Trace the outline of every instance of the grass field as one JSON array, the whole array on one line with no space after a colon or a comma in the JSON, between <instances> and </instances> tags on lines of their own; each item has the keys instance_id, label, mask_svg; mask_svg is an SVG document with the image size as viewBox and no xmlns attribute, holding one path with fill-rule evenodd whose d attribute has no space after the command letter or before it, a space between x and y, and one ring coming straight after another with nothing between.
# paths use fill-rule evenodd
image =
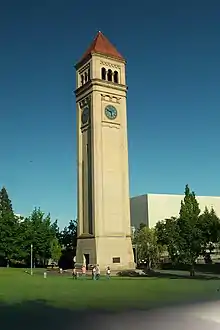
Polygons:
<instances>
[{"instance_id":1,"label":"grass field","mask_svg":"<svg viewBox=\"0 0 220 330\"><path fill-rule=\"evenodd\" d=\"M43 329L63 330L68 329L98 329L100 314L104 319L104 324L107 317L110 317L110 324L113 314L123 319L123 312L133 315L130 309L146 309L165 306L184 302L188 302L218 299L220 293L216 290L218 286L219 280L209 279L209 280L158 278L113 278L109 281L102 277L99 281L93 281L89 279L84 280L80 279L75 281L69 276L53 275L49 273L46 279L43 278L43 269L32 276L19 269L0 269L0 319L1 329L9 329L16 328L24 330L29 329L34 330ZM122 320L123 325L120 329L125 328Z\"/></svg>"},{"instance_id":2,"label":"grass field","mask_svg":"<svg viewBox=\"0 0 220 330\"><path fill-rule=\"evenodd\" d=\"M15 304L21 304L27 302L41 302L48 306L57 308L78 309L99 309L116 310L130 308L149 308L188 301L208 299L216 298L220 293L215 292L220 282L217 280L211 280L156 278L120 278L116 277L108 281L103 277L98 281L92 281L91 279L79 280L74 281L71 277L59 275L49 275L45 280L43 277L43 272L31 276L20 269L0 269L0 304L10 305Z\"/></svg>"}]
</instances>

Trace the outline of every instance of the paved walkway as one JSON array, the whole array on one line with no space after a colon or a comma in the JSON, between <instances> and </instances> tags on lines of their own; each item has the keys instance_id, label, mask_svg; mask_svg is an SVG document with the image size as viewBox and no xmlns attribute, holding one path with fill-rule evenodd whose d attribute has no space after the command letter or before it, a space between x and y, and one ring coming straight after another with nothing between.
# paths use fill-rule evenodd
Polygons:
<instances>
[{"instance_id":1,"label":"paved walkway","mask_svg":"<svg viewBox=\"0 0 220 330\"><path fill-rule=\"evenodd\" d=\"M176 276L174 275L179 276L187 276L189 275L189 271L175 270L158 270L159 273L164 274L170 274ZM211 277L215 277L220 278L220 274L211 273L207 273L201 272L196 271L195 275L198 276Z\"/></svg>"}]
</instances>

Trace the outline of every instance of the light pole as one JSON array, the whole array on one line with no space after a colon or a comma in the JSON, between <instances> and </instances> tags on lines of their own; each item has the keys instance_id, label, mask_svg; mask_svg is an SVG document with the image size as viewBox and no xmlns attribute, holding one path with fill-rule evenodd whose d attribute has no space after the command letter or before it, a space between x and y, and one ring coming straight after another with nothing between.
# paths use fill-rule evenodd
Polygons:
<instances>
[{"instance_id":1,"label":"light pole","mask_svg":"<svg viewBox=\"0 0 220 330\"><path fill-rule=\"evenodd\" d=\"M31 244L31 275L33 275L33 244Z\"/></svg>"}]
</instances>

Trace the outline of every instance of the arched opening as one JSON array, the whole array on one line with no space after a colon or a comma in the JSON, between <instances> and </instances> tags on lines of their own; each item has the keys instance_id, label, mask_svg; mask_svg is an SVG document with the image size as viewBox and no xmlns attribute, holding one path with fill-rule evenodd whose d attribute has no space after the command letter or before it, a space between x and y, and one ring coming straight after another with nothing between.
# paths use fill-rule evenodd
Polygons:
<instances>
[{"instance_id":1,"label":"arched opening","mask_svg":"<svg viewBox=\"0 0 220 330\"><path fill-rule=\"evenodd\" d=\"M88 80L88 76L86 71L84 75L85 77L85 84Z\"/></svg>"},{"instance_id":2,"label":"arched opening","mask_svg":"<svg viewBox=\"0 0 220 330\"><path fill-rule=\"evenodd\" d=\"M107 75L107 79L108 81L112 81L112 70L109 69Z\"/></svg>"},{"instance_id":3,"label":"arched opening","mask_svg":"<svg viewBox=\"0 0 220 330\"><path fill-rule=\"evenodd\" d=\"M119 81L118 76L118 72L116 71L115 70L113 75L114 81L114 83L118 83Z\"/></svg>"},{"instance_id":4,"label":"arched opening","mask_svg":"<svg viewBox=\"0 0 220 330\"><path fill-rule=\"evenodd\" d=\"M101 70L101 78L102 80L106 80L106 69L103 67Z\"/></svg>"}]
</instances>

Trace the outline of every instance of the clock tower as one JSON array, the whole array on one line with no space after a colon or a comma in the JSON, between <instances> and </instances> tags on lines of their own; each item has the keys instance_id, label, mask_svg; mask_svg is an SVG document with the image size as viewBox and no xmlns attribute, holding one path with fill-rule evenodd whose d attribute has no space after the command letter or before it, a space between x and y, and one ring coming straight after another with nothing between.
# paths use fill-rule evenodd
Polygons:
<instances>
[{"instance_id":1,"label":"clock tower","mask_svg":"<svg viewBox=\"0 0 220 330\"><path fill-rule=\"evenodd\" d=\"M78 206L78 231L76 263L99 264L101 271L109 265L112 270L131 269L135 268L131 237L128 156L126 99L127 91L125 69L126 62L123 57L102 33L98 32L96 37L88 49L76 65L76 85L77 137Z\"/></svg>"}]
</instances>

